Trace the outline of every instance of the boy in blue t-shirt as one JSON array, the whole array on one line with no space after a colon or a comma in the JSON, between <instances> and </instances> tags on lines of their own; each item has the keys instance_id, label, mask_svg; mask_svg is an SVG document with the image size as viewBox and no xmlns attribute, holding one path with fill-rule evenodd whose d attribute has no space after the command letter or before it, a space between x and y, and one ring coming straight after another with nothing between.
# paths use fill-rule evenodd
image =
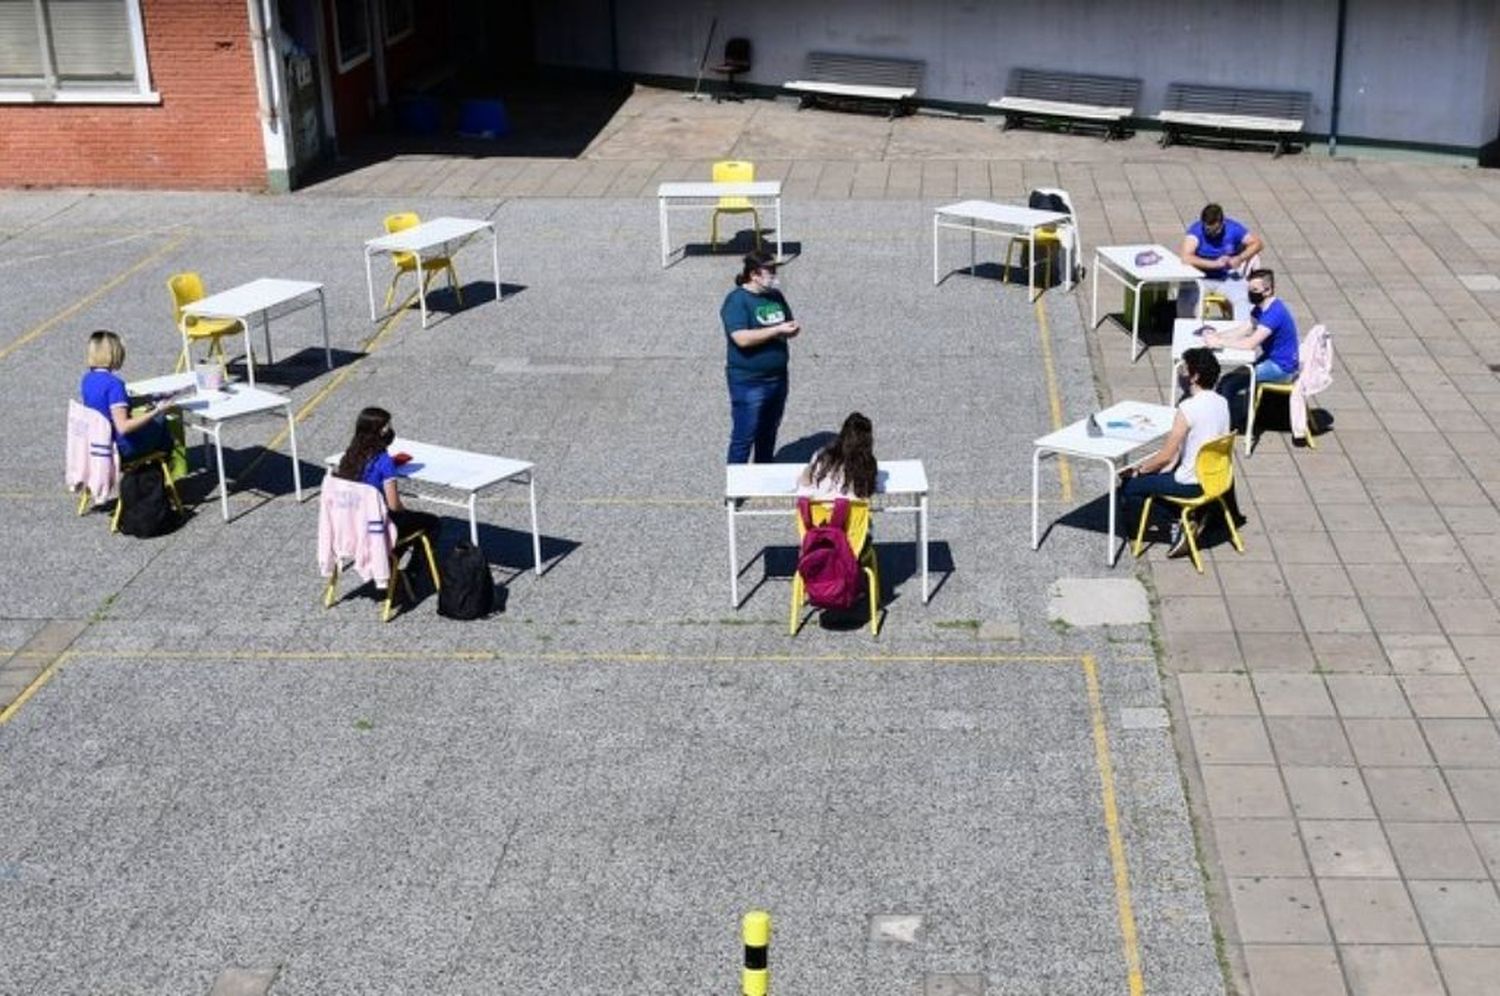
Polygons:
<instances>
[{"instance_id":1,"label":"boy in blue t-shirt","mask_svg":"<svg viewBox=\"0 0 1500 996\"><path fill-rule=\"evenodd\" d=\"M1248 279L1248 296L1252 306L1249 323L1221 333L1208 333L1203 336L1204 344L1214 348L1258 349L1261 357L1254 367L1256 383L1286 383L1295 379L1299 369L1299 335L1296 323L1286 305L1275 296L1274 272L1266 268L1252 271ZM1248 368L1242 368L1225 375L1216 389L1229 400L1232 426L1238 431L1243 429L1248 416L1250 372Z\"/></svg>"},{"instance_id":2,"label":"boy in blue t-shirt","mask_svg":"<svg viewBox=\"0 0 1500 996\"><path fill-rule=\"evenodd\" d=\"M1180 255L1183 262L1202 271L1204 291L1220 293L1229 299L1236 320L1246 320L1251 309L1242 272L1264 247L1261 239L1241 222L1225 215L1221 206L1211 202L1200 212L1200 219L1189 226L1185 234ZM1179 317L1192 317L1197 313L1198 287L1189 285L1179 295Z\"/></svg>"}]
</instances>

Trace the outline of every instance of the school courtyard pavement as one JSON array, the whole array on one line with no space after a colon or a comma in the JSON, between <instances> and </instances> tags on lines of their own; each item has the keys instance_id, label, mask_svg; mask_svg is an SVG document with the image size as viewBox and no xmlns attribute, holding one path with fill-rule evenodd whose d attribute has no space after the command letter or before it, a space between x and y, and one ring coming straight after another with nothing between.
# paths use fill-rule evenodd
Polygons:
<instances>
[{"instance_id":1,"label":"school courtyard pavement","mask_svg":"<svg viewBox=\"0 0 1500 996\"><path fill-rule=\"evenodd\" d=\"M398 155L287 197L29 190L0 197L0 390L10 403L11 449L0 477L0 804L0 993L734 992L740 914L758 906L774 914L773 993L1485 993L1500 972L1500 610L1500 415L1500 175L1450 166L1113 143L930 115L894 121L638 90L576 160ZM1253 455L1237 461L1246 553L1215 541L1202 576L1159 552L1105 566L1101 477L1078 463L1046 468L1041 551L1029 545L1030 440L1115 398L1165 399L1171 369L1161 341L1133 365L1117 323L1090 330L1087 287L1028 300L992 266L931 285L931 207L966 196L1015 201L1042 184L1072 192L1086 245L1176 239L1207 199L1260 230L1298 321L1332 328L1339 360L1317 449L1293 448L1274 411ZM742 520L742 606L730 607L720 464L727 425L716 314L736 257L706 255L706 216L673 219L692 252L664 271L657 258L655 184L745 157L786 186L787 295L801 320L781 455L800 460L853 407L873 417L880 456L922 458L932 482L933 595L924 605L910 521L894 512L876 524L889 607L878 639L853 620L816 620L786 636L790 519ZM63 398L75 390L85 332L104 325L125 334L128 378L169 370L175 349L164 279L191 267L218 289L264 274L325 282L336 368L324 370L315 311L279 318L264 381L292 396L306 503L293 500L288 443L273 421L229 429L233 522L222 523L203 470L185 482L197 512L178 534L150 542L110 536L102 514L78 519L60 485ZM436 618L432 593L385 626L363 592L323 610L313 550L320 465L367 403L390 407L403 434L536 461L545 572L532 575L523 489L482 499L480 541L508 593L504 611L479 624ZM436 323L422 331L410 309L370 322L359 245L398 209L492 218L501 232L502 302L484 287L485 253L460 255L465 305L439 291ZM1089 625L1078 604L1120 611L1112 625ZM961 265L964 239L950 237L944 269ZM447 518L442 548L465 532Z\"/></svg>"}]
</instances>

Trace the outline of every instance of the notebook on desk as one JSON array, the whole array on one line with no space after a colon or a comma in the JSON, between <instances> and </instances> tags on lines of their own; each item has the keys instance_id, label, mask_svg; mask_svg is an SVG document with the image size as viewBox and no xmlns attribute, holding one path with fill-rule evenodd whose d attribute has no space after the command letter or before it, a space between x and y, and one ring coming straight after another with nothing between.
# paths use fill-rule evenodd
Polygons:
<instances>
[{"instance_id":1,"label":"notebook on desk","mask_svg":"<svg viewBox=\"0 0 1500 996\"><path fill-rule=\"evenodd\" d=\"M1104 436L1138 442L1149 442L1161 436L1170 426L1158 426L1148 415L1141 413L1124 416L1118 415L1097 419Z\"/></svg>"}]
</instances>

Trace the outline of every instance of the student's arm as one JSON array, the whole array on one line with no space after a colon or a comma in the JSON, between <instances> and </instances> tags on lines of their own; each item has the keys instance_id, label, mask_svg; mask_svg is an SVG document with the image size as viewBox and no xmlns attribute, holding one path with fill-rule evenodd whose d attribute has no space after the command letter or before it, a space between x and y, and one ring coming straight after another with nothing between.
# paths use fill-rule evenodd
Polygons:
<instances>
[{"instance_id":1,"label":"student's arm","mask_svg":"<svg viewBox=\"0 0 1500 996\"><path fill-rule=\"evenodd\" d=\"M796 335L799 330L797 323L789 321L775 325L756 328L747 328L731 331L729 335L736 345L743 349L751 348L782 337L789 338Z\"/></svg>"},{"instance_id":2,"label":"student's arm","mask_svg":"<svg viewBox=\"0 0 1500 996\"><path fill-rule=\"evenodd\" d=\"M404 510L399 493L395 477L389 477L384 481L382 489L388 510L393 512Z\"/></svg>"},{"instance_id":3,"label":"student's arm","mask_svg":"<svg viewBox=\"0 0 1500 996\"><path fill-rule=\"evenodd\" d=\"M1271 330L1263 324L1252 324L1247 322L1216 334L1207 334L1203 337L1206 344L1213 348L1225 347L1243 349L1258 348L1261 343L1271 335Z\"/></svg>"},{"instance_id":4,"label":"student's arm","mask_svg":"<svg viewBox=\"0 0 1500 996\"><path fill-rule=\"evenodd\" d=\"M1224 263L1220 260L1211 260L1200 257L1196 254L1199 243L1197 237L1191 234L1186 234L1181 247L1180 256L1183 262L1198 269L1207 271L1219 269Z\"/></svg>"},{"instance_id":5,"label":"student's arm","mask_svg":"<svg viewBox=\"0 0 1500 996\"><path fill-rule=\"evenodd\" d=\"M170 405L157 405L133 416L129 415L129 403L118 403L112 405L110 409L112 422L117 433L121 435L127 435L136 431L150 423L157 415L170 409Z\"/></svg>"},{"instance_id":6,"label":"student's arm","mask_svg":"<svg viewBox=\"0 0 1500 996\"><path fill-rule=\"evenodd\" d=\"M798 484L798 488L808 488L813 485L812 472L812 464L810 461L803 469L799 475Z\"/></svg>"},{"instance_id":7,"label":"student's arm","mask_svg":"<svg viewBox=\"0 0 1500 996\"><path fill-rule=\"evenodd\" d=\"M1175 413L1172 427L1161 448L1130 467L1125 468L1125 476L1136 476L1161 472L1176 465L1190 425L1180 410Z\"/></svg>"},{"instance_id":8,"label":"student's arm","mask_svg":"<svg viewBox=\"0 0 1500 996\"><path fill-rule=\"evenodd\" d=\"M1244 237L1242 244L1241 252L1230 258L1230 265L1237 269L1241 269L1251 260L1264 249L1264 244L1258 234L1249 230Z\"/></svg>"}]
</instances>

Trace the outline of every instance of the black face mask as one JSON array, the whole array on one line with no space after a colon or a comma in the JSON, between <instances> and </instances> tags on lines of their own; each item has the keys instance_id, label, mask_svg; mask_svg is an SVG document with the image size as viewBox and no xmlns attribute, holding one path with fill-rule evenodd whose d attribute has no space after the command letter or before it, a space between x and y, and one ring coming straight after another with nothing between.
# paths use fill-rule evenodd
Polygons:
<instances>
[{"instance_id":1,"label":"black face mask","mask_svg":"<svg viewBox=\"0 0 1500 996\"><path fill-rule=\"evenodd\" d=\"M1257 306L1263 303L1268 296L1265 292L1251 290L1247 292L1249 303Z\"/></svg>"},{"instance_id":2,"label":"black face mask","mask_svg":"<svg viewBox=\"0 0 1500 996\"><path fill-rule=\"evenodd\" d=\"M388 426L380 433L380 440L383 446L388 446L395 440L395 432Z\"/></svg>"}]
</instances>

